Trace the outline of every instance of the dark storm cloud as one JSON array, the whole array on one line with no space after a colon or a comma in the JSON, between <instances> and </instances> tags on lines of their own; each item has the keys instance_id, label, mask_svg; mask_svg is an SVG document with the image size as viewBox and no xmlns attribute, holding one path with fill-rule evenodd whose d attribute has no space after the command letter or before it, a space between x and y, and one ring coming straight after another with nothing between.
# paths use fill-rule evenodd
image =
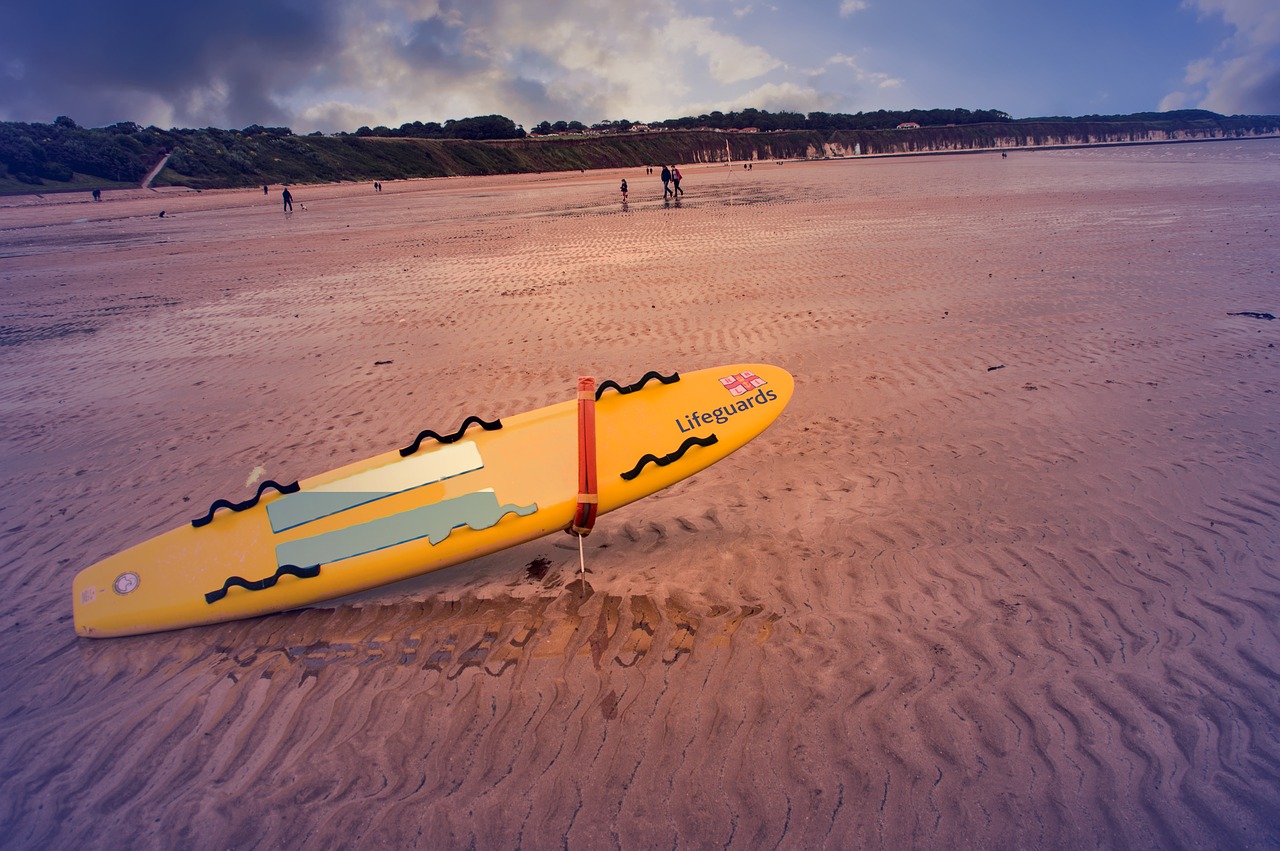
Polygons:
<instances>
[{"instance_id":1,"label":"dark storm cloud","mask_svg":"<svg viewBox=\"0 0 1280 851\"><path fill-rule=\"evenodd\" d=\"M1269 51L1261 52L1255 59L1241 83L1233 106L1235 112L1270 115L1280 114L1280 47Z\"/></svg>"},{"instance_id":2,"label":"dark storm cloud","mask_svg":"<svg viewBox=\"0 0 1280 851\"><path fill-rule=\"evenodd\" d=\"M154 113L168 110L175 122L220 117L229 124L258 123L285 116L275 97L339 47L337 11L333 2L294 2L290 0L221 0L215 3L163 3L150 0L113 5L95 0L56 0L52 2L16 4L0 31L0 118L50 121L55 113L66 114L87 125L149 118L132 110Z\"/></svg>"},{"instance_id":3,"label":"dark storm cloud","mask_svg":"<svg viewBox=\"0 0 1280 851\"><path fill-rule=\"evenodd\" d=\"M487 65L481 57L467 49L466 32L462 27L450 24L440 17L436 16L416 22L410 27L409 36L398 53L411 67L428 67L439 72L460 74L479 70Z\"/></svg>"},{"instance_id":4,"label":"dark storm cloud","mask_svg":"<svg viewBox=\"0 0 1280 851\"><path fill-rule=\"evenodd\" d=\"M229 0L163 3L153 0L11 0L0 17L0 120L49 121L62 114L91 127L126 120L169 127L287 125L302 133L501 113L525 124L556 118L649 120L750 105L767 108L844 110L928 105L931 86L953 97L953 86L965 86L985 101L981 83L966 81L965 62L991 65L981 52L955 50L948 23L969 22L970 6L991 14L1008 3L980 0L958 11L942 3L928 31L902 4L808 0L788 6L684 0ZM1135 57L1134 63L1183 62L1186 71L1180 91L1167 92L1168 74L1156 74L1170 108L1198 105L1224 112L1276 112L1279 85L1280 5L1275 0L1181 0L1180 6L1228 37L1214 39L1214 49L1164 48ZM1009 89L1034 105L1057 97L1069 104L1092 85L1107 96L1116 77L1093 69L1092 84L1045 61L1040 78L1069 91ZM1163 22L1170 33L1170 0L1142 0L1125 6L1126 21ZM1057 6L1042 4L1027 20L1040 25ZM1146 103L1136 88L1126 95L1137 108ZM1007 55L1006 63L1026 62L1029 76L1037 62ZM1115 7L1104 0L1087 0L1093 11ZM1009 43L1034 43L1010 30ZM814 67L854 72L814 74Z\"/></svg>"},{"instance_id":5,"label":"dark storm cloud","mask_svg":"<svg viewBox=\"0 0 1280 851\"><path fill-rule=\"evenodd\" d=\"M1273 67L1269 75L1258 83L1246 96L1246 103L1251 107L1250 111L1270 115L1280 114L1280 67Z\"/></svg>"}]
</instances>

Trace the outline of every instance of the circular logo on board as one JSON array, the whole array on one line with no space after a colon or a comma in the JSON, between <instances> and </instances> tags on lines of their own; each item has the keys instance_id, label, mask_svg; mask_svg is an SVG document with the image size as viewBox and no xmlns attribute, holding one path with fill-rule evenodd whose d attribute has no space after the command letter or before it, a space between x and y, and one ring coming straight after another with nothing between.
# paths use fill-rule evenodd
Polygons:
<instances>
[{"instance_id":1,"label":"circular logo on board","mask_svg":"<svg viewBox=\"0 0 1280 851\"><path fill-rule=\"evenodd\" d=\"M120 595L125 595L130 593L138 587L140 581L138 575L132 572L127 572L118 576L113 583L113 590Z\"/></svg>"}]
</instances>

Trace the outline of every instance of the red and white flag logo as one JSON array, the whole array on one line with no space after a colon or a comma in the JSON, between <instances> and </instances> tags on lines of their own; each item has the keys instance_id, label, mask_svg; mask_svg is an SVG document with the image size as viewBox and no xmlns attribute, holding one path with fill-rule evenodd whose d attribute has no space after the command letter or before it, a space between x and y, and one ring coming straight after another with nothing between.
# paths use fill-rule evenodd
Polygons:
<instances>
[{"instance_id":1,"label":"red and white flag logo","mask_svg":"<svg viewBox=\"0 0 1280 851\"><path fill-rule=\"evenodd\" d=\"M744 371L740 373L719 379L722 385L735 397L743 395L765 385L766 381L750 371Z\"/></svg>"}]
</instances>

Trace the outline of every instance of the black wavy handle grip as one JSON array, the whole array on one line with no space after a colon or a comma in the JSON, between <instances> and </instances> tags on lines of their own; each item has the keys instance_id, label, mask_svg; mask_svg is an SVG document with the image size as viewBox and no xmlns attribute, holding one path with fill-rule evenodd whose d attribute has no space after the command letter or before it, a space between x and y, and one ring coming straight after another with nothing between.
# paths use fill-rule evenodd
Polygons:
<instances>
[{"instance_id":1,"label":"black wavy handle grip","mask_svg":"<svg viewBox=\"0 0 1280 851\"><path fill-rule=\"evenodd\" d=\"M649 371L638 381L625 387L612 380L606 380L597 387L595 399L600 400L605 390L612 388L623 394L628 394L640 390L650 381L657 381L663 384L671 384L679 381L679 374L674 372L669 376L664 376L655 371Z\"/></svg>"},{"instance_id":2,"label":"black wavy handle grip","mask_svg":"<svg viewBox=\"0 0 1280 851\"><path fill-rule=\"evenodd\" d=\"M206 515L191 521L191 525L197 528L207 525L212 522L215 512L220 508L226 508L236 512L244 511L257 505L261 498L268 489L273 489L282 494L289 494L297 492L300 488L298 481L282 486L271 479L262 483L254 497L239 503L233 503L225 499L219 499L212 503Z\"/></svg>"},{"instance_id":3,"label":"black wavy handle grip","mask_svg":"<svg viewBox=\"0 0 1280 851\"><path fill-rule=\"evenodd\" d=\"M421 431L410 445L399 450L402 457L406 457L415 453L419 450L423 441L429 439L433 439L442 444L450 444L460 439L471 424L479 424L486 432L503 428L500 419L490 422L484 420L476 416L469 416L463 422L456 432L446 435L441 435L430 429Z\"/></svg>"},{"instance_id":4,"label":"black wavy handle grip","mask_svg":"<svg viewBox=\"0 0 1280 851\"><path fill-rule=\"evenodd\" d=\"M270 588L277 584L278 580L285 575L292 575L300 579L313 578L319 574L321 566L317 565L303 567L289 564L280 566L274 574L261 580L250 581L238 576L229 577L221 588L204 595L207 603L212 604L224 598L232 586L242 587L250 591L258 591Z\"/></svg>"},{"instance_id":5,"label":"black wavy handle grip","mask_svg":"<svg viewBox=\"0 0 1280 851\"><path fill-rule=\"evenodd\" d=\"M680 459L688 450L694 446L708 447L717 443L718 439L714 433L705 438L691 437L685 440L677 450L663 457L658 457L652 454L647 454L642 457L631 470L621 473L621 478L629 481L635 479L647 464L653 463L659 466L666 466Z\"/></svg>"}]
</instances>

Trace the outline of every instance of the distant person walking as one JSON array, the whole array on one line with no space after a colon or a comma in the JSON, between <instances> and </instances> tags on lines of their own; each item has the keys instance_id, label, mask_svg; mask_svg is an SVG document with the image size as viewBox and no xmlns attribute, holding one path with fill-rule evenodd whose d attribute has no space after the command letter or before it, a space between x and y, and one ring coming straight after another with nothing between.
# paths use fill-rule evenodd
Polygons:
<instances>
[{"instance_id":1,"label":"distant person walking","mask_svg":"<svg viewBox=\"0 0 1280 851\"><path fill-rule=\"evenodd\" d=\"M670 169L668 166L664 165L661 172L661 179L664 189L664 200L671 194L671 190L669 189L669 185L672 178L672 174Z\"/></svg>"},{"instance_id":2,"label":"distant person walking","mask_svg":"<svg viewBox=\"0 0 1280 851\"><path fill-rule=\"evenodd\" d=\"M264 196L269 194L269 189L268 185L264 184L263 187L263 192Z\"/></svg>"},{"instance_id":3,"label":"distant person walking","mask_svg":"<svg viewBox=\"0 0 1280 851\"><path fill-rule=\"evenodd\" d=\"M624 203L627 199L628 193L628 186L625 178L621 180L621 185L620 189Z\"/></svg>"},{"instance_id":4,"label":"distant person walking","mask_svg":"<svg viewBox=\"0 0 1280 851\"><path fill-rule=\"evenodd\" d=\"M287 187L283 189L282 199L283 203L283 208L285 212L293 212L293 197L288 188Z\"/></svg>"},{"instance_id":5,"label":"distant person walking","mask_svg":"<svg viewBox=\"0 0 1280 851\"><path fill-rule=\"evenodd\" d=\"M673 166L672 169L672 181L674 189L672 193L673 197L684 194L684 193L680 186L682 176L678 168Z\"/></svg>"}]
</instances>

